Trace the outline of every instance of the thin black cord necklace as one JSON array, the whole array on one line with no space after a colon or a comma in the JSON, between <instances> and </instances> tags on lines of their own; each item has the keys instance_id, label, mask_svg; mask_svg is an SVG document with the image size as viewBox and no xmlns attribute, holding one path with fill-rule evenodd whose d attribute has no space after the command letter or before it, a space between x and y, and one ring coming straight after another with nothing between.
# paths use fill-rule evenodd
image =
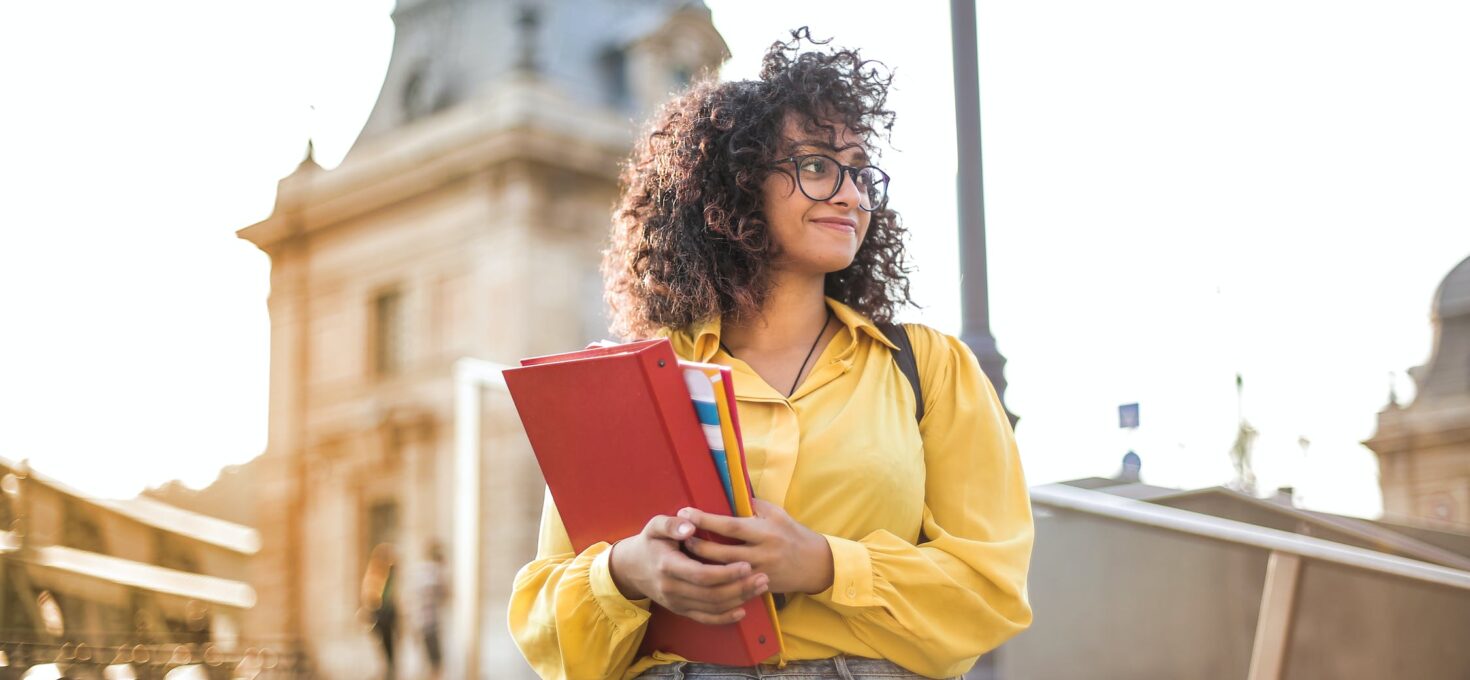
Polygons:
<instances>
[{"instance_id":1,"label":"thin black cord necklace","mask_svg":"<svg viewBox=\"0 0 1470 680\"><path fill-rule=\"evenodd\" d=\"M830 308L828 308L823 327L819 331L810 348L799 369L791 387L785 396L789 398L794 392L799 382L803 372L821 338L829 324L832 317L832 313ZM736 357L723 342L722 340L718 346L734 359Z\"/></svg>"}]
</instances>

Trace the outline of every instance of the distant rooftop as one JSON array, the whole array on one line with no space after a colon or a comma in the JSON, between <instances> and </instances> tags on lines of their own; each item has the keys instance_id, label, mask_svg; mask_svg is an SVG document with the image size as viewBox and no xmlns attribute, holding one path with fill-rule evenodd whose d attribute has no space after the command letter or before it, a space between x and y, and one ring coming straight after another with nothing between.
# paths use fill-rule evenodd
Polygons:
<instances>
[{"instance_id":1,"label":"distant rooftop","mask_svg":"<svg viewBox=\"0 0 1470 680\"><path fill-rule=\"evenodd\" d=\"M699 63L710 45L728 51L709 20L709 11L701 0L580 0L576 2L530 2L510 0L401 0L393 14L396 31L392 55L379 97L357 141L364 142L443 110L475 99L517 74L530 74L557 87L579 103L635 114L638 105L630 80L638 57L630 51L639 41L654 38L679 44L665 45L665 52L684 54L673 60ZM679 36L659 36L660 29L682 18L690 29Z\"/></svg>"},{"instance_id":2,"label":"distant rooftop","mask_svg":"<svg viewBox=\"0 0 1470 680\"><path fill-rule=\"evenodd\" d=\"M32 469L26 472L29 482L41 484L62 494L116 513L139 523L246 555L253 555L260 550L260 533L254 529L179 508L149 498L117 499L100 498L85 493L57 479L49 477ZM0 457L0 473L18 470L21 465Z\"/></svg>"}]
</instances>

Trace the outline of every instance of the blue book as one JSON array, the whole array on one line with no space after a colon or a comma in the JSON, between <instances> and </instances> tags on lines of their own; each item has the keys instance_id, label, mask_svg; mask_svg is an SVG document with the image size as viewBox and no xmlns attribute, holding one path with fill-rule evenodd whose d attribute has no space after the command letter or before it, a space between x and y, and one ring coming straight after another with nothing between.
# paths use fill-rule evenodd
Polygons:
<instances>
[{"instance_id":1,"label":"blue book","mask_svg":"<svg viewBox=\"0 0 1470 680\"><path fill-rule=\"evenodd\" d=\"M723 439L716 396L710 379L701 369L686 367L683 371L684 380L687 386L715 466L733 515L736 506L727 456Z\"/></svg>"}]
</instances>

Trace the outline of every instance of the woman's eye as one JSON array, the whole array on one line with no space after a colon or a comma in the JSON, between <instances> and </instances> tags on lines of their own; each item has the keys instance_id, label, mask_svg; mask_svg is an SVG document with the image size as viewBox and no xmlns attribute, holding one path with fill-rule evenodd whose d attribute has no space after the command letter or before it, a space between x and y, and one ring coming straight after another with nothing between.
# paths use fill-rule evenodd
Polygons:
<instances>
[{"instance_id":1,"label":"woman's eye","mask_svg":"<svg viewBox=\"0 0 1470 680\"><path fill-rule=\"evenodd\" d=\"M828 164L825 159L817 158L803 160L800 166L800 171L815 174L822 174L828 171Z\"/></svg>"}]
</instances>

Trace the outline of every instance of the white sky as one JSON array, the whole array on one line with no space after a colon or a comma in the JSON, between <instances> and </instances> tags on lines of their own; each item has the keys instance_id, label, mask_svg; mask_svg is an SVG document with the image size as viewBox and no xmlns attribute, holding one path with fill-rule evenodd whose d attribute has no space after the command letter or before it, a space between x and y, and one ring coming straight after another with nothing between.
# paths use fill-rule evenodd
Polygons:
<instances>
[{"instance_id":1,"label":"white sky","mask_svg":"<svg viewBox=\"0 0 1470 680\"><path fill-rule=\"evenodd\" d=\"M1141 452L1146 482L1190 488L1227 482L1235 423L1234 373L1246 375L1246 415L1262 433L1255 456L1263 488L1293 483L1307 506L1369 516L1379 511L1375 461L1358 442L1371 435L1392 373L1426 361L1430 348L1429 304L1439 280L1470 251L1470 80L1470 5L1458 2L1247 1L1210 3L1031 0L1023 3L981 3L979 33L993 326L1003 352L1028 475L1033 483L1113 473L1128 446ZM99 494L122 496L175 477L202 486L225 464L244 462L263 450L266 422L268 259L233 232L270 214L277 179L293 170L311 133L324 166L338 164L372 108L392 46L391 0L303 0L20 3L0 25L0 207L0 457L30 458L38 470ZM891 200L912 230L916 296L927 309L908 317L958 332L957 264L954 260L954 143L947 2L708 2L733 54L725 77L750 77L765 46L803 23L896 68L894 146L882 163L894 178ZM1129 440L1117 429L1116 405L1141 401L1143 427Z\"/></svg>"}]
</instances>

